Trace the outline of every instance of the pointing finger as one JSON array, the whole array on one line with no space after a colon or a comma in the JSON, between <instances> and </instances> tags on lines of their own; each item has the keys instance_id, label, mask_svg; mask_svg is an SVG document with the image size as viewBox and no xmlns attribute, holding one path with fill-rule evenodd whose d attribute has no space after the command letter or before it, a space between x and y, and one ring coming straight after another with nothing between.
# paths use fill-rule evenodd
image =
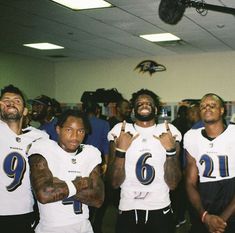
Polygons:
<instances>
[{"instance_id":1,"label":"pointing finger","mask_svg":"<svg viewBox=\"0 0 235 233\"><path fill-rule=\"evenodd\" d=\"M5 107L6 107L6 104L4 102L0 101L0 105L1 105Z\"/></svg>"},{"instance_id":2,"label":"pointing finger","mask_svg":"<svg viewBox=\"0 0 235 233\"><path fill-rule=\"evenodd\" d=\"M123 121L122 124L121 128L121 132L125 132L125 129L126 121Z\"/></svg>"},{"instance_id":3,"label":"pointing finger","mask_svg":"<svg viewBox=\"0 0 235 233\"><path fill-rule=\"evenodd\" d=\"M165 120L165 124L166 130L167 132L171 132L169 127L168 122L169 121Z\"/></svg>"}]
</instances>

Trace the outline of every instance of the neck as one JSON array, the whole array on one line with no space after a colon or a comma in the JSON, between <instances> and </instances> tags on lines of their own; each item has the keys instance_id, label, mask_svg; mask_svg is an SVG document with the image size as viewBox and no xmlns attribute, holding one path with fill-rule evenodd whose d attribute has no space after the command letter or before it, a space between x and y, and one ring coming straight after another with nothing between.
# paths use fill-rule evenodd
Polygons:
<instances>
[{"instance_id":1,"label":"neck","mask_svg":"<svg viewBox=\"0 0 235 233\"><path fill-rule=\"evenodd\" d=\"M216 138L218 136L222 133L223 133L226 128L226 127L222 121L218 121L220 122L212 123L214 124L205 123L205 130L208 136L212 138Z\"/></svg>"},{"instance_id":2,"label":"neck","mask_svg":"<svg viewBox=\"0 0 235 233\"><path fill-rule=\"evenodd\" d=\"M135 124L136 122L136 126L137 125L144 128L150 127L154 125L155 125L155 120L153 119L154 120L146 121L142 121L136 120Z\"/></svg>"},{"instance_id":3,"label":"neck","mask_svg":"<svg viewBox=\"0 0 235 233\"><path fill-rule=\"evenodd\" d=\"M18 121L10 121L6 122L8 126L15 134L20 135L22 132L22 120Z\"/></svg>"}]
</instances>

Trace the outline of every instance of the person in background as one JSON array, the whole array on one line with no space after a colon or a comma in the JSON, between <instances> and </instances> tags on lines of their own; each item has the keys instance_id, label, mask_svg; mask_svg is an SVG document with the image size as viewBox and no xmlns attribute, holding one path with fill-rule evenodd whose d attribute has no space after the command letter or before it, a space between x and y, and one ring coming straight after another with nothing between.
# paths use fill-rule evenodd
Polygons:
<instances>
[{"instance_id":1,"label":"person in background","mask_svg":"<svg viewBox=\"0 0 235 233\"><path fill-rule=\"evenodd\" d=\"M126 122L130 123L132 122L131 117L131 107L129 101L125 99L121 99L116 105L116 115L112 117L111 116L108 120L110 127L111 130L116 124L121 122L125 120Z\"/></svg>"},{"instance_id":2,"label":"person in background","mask_svg":"<svg viewBox=\"0 0 235 233\"><path fill-rule=\"evenodd\" d=\"M57 122L57 118L56 118L54 113L53 102L50 97L49 97L45 95L43 95L36 97L36 98L29 101L32 105L32 114L31 118L32 120L40 123L40 126L38 127L40 130L44 130L49 136L51 140L57 141L58 137L57 133L55 129L55 126Z\"/></svg>"},{"instance_id":3,"label":"person in background","mask_svg":"<svg viewBox=\"0 0 235 233\"><path fill-rule=\"evenodd\" d=\"M104 197L104 187L100 172L101 155L98 149L90 145L85 145L81 143L89 129L89 122L84 113L74 110L69 109L61 114L58 120L56 128L58 135L58 143L51 140L43 140L33 143L29 151L30 177L33 190L38 201L40 220L38 225L35 229L36 233L49 233L53 232L60 233L92 233L93 231L89 219L89 212L88 205L98 207L102 205Z\"/></svg>"},{"instance_id":4,"label":"person in background","mask_svg":"<svg viewBox=\"0 0 235 233\"><path fill-rule=\"evenodd\" d=\"M105 177L105 175L107 167L109 156L109 143L107 137L109 130L110 130L108 122L105 120L99 119L97 116L97 105L98 107L96 100L91 96L84 102L83 103L83 110L87 115L91 126L91 130L89 134L88 133L84 140L84 144L92 145L99 149L101 153L102 159L102 168L103 180ZM100 213L96 213L99 211L98 209L93 207L89 207L90 211L90 219L92 223L95 233L100 231L101 229L100 230L102 223L102 218L100 217Z\"/></svg>"},{"instance_id":5,"label":"person in background","mask_svg":"<svg viewBox=\"0 0 235 233\"><path fill-rule=\"evenodd\" d=\"M57 118L61 115L62 111L61 105L55 98L51 98L52 105L54 116Z\"/></svg>"},{"instance_id":6,"label":"person in background","mask_svg":"<svg viewBox=\"0 0 235 233\"><path fill-rule=\"evenodd\" d=\"M187 208L188 201L187 200L187 196L185 188L185 176L184 172L185 166L185 155L183 145L183 139L180 143L180 155L179 153L181 171L182 173L182 178L178 185L176 189L170 192L171 196L172 206L174 212L174 216L176 224L176 228L178 228L187 222L185 216ZM186 132L190 129L190 123L188 117L188 106L186 105L180 105L177 112L177 116L172 122L172 124L181 132L182 138Z\"/></svg>"},{"instance_id":7,"label":"person in background","mask_svg":"<svg viewBox=\"0 0 235 233\"><path fill-rule=\"evenodd\" d=\"M116 233L140 233L144 232L153 233L173 233L175 228L173 220L173 216L170 204L169 190L176 188L181 176L179 161L179 149L180 151L179 141L181 141L181 133L172 125L166 122L161 124L156 124L155 119L160 103L159 97L151 91L146 89L141 89L132 95L131 103L134 109L135 119L134 124L126 123L125 121L114 126L108 135L109 140L115 144L115 157L110 169L110 181L113 187L117 188L121 187L121 191L119 207L119 212L116 225Z\"/></svg>"},{"instance_id":8,"label":"person in background","mask_svg":"<svg viewBox=\"0 0 235 233\"><path fill-rule=\"evenodd\" d=\"M29 176L29 168L27 154L28 149L31 143L38 140L43 137L49 138L47 134L35 128L31 127L22 128L23 119L27 114L28 110L26 107L26 102L22 91L18 88L12 85L8 85L1 90L0 101L0 161L0 221L1 231L5 233L14 233L18 232L27 233L34 233L34 224L37 219L37 213L34 212L34 197L31 188Z\"/></svg>"},{"instance_id":9,"label":"person in background","mask_svg":"<svg viewBox=\"0 0 235 233\"><path fill-rule=\"evenodd\" d=\"M234 233L235 231L235 176L235 125L226 125L224 121L225 111L225 104L221 97L213 93L208 93L201 98L200 105L200 116L204 124L203 128L189 130L184 137L184 146L186 150L186 156L187 160L186 167L186 187L189 199L194 209L195 213L193 221L191 221L191 226L190 233L223 233Z\"/></svg>"},{"instance_id":10,"label":"person in background","mask_svg":"<svg viewBox=\"0 0 235 233\"><path fill-rule=\"evenodd\" d=\"M193 103L189 105L188 112L188 118L191 125L192 129L196 129L199 128L204 127L204 124L202 120L201 119L200 112L200 108L199 103Z\"/></svg>"}]
</instances>

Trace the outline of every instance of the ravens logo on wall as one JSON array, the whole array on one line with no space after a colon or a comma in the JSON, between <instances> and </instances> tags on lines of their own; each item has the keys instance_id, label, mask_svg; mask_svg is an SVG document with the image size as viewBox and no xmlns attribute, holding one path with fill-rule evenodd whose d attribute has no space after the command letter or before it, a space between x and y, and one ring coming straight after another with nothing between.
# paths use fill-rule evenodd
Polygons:
<instances>
[{"instance_id":1,"label":"ravens logo on wall","mask_svg":"<svg viewBox=\"0 0 235 233\"><path fill-rule=\"evenodd\" d=\"M167 68L163 65L157 63L157 62L150 60L145 60L141 62L135 67L134 71L135 70L139 70L139 73L144 73L148 72L151 75L156 72L165 71L166 69Z\"/></svg>"}]
</instances>

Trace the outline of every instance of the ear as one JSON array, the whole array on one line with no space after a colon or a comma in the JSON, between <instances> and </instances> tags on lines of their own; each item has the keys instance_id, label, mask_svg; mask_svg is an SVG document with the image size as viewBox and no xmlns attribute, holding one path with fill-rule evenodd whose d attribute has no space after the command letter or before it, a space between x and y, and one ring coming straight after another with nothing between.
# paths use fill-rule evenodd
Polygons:
<instances>
[{"instance_id":1,"label":"ear","mask_svg":"<svg viewBox=\"0 0 235 233\"><path fill-rule=\"evenodd\" d=\"M23 116L27 116L28 112L29 112L28 108L24 107L23 114Z\"/></svg>"},{"instance_id":2,"label":"ear","mask_svg":"<svg viewBox=\"0 0 235 233\"><path fill-rule=\"evenodd\" d=\"M221 115L223 115L225 110L224 108L221 108Z\"/></svg>"},{"instance_id":3,"label":"ear","mask_svg":"<svg viewBox=\"0 0 235 233\"><path fill-rule=\"evenodd\" d=\"M158 111L157 107L155 107L155 115L157 115Z\"/></svg>"},{"instance_id":4,"label":"ear","mask_svg":"<svg viewBox=\"0 0 235 233\"><path fill-rule=\"evenodd\" d=\"M58 126L56 126L56 131L59 136L60 131L60 127Z\"/></svg>"}]
</instances>

